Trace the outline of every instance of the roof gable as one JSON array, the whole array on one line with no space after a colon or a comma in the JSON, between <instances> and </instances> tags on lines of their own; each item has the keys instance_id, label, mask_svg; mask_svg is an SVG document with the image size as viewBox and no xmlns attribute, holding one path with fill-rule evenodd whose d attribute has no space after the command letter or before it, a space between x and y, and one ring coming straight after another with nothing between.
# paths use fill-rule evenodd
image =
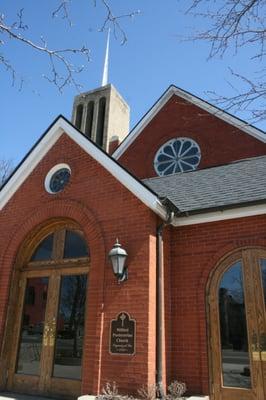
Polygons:
<instances>
[{"instance_id":1,"label":"roof gable","mask_svg":"<svg viewBox=\"0 0 266 400\"><path fill-rule=\"evenodd\" d=\"M87 153L105 168L112 175L141 201L163 219L166 219L167 215L165 208L158 199L157 195L150 190L106 153L79 131L69 122L63 116L59 116L51 125L22 161L1 189L0 194L0 210L2 210L7 203L23 183L38 164L63 134L67 135Z\"/></svg>"},{"instance_id":2,"label":"roof gable","mask_svg":"<svg viewBox=\"0 0 266 400\"><path fill-rule=\"evenodd\" d=\"M149 123L164 106L172 96L177 96L193 104L222 120L266 144L266 136L263 131L234 116L203 100L173 85L171 85L151 108L133 129L116 150L113 154L113 157L118 160L130 146Z\"/></svg>"}]
</instances>

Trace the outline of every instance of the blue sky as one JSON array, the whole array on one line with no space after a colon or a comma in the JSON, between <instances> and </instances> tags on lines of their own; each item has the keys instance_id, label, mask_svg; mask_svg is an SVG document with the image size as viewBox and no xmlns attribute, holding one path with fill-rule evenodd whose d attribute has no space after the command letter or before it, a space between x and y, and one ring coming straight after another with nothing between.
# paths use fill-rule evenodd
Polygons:
<instances>
[{"instance_id":1,"label":"blue sky","mask_svg":"<svg viewBox=\"0 0 266 400\"><path fill-rule=\"evenodd\" d=\"M131 107L131 128L170 85L174 84L200 97L209 100L207 91L215 91L220 94L233 94L232 90L227 81L231 80L229 65L238 72L250 76L253 66L248 60L250 55L246 49L236 56L229 51L224 58L207 61L209 47L207 43L180 41L178 37L187 35L193 29L204 28L204 23L196 18L184 15L185 6L189 1L168 0L164 1L144 0L109 0L116 14L124 14L133 10L140 10L140 14L132 19L121 19L121 24L127 35L127 43L123 46L111 34L109 80L119 91ZM1 141L0 158L13 159L16 165L59 113L70 119L73 99L77 92L73 87L66 88L62 94L42 76L48 73L47 59L43 55L35 53L21 44L7 40L1 49L17 70L17 75L23 77L25 82L22 91L18 91L18 80L14 87L10 77L3 67L0 68L1 98ZM24 32L28 38L40 43L40 37L44 36L51 48L81 47L84 43L91 51L91 60L77 78L83 86L83 92L100 86L107 32L98 32L104 20L105 11L98 0L97 7L93 7L93 1L83 0L73 0L70 8L73 27L69 26L66 20L59 18L51 18L51 13L60 2L53 0L44 1L28 0L3 0L0 12L5 14L7 23L13 22L19 9L24 8L24 21L30 28ZM259 123L258 127L265 129L266 123ZM85 62L77 59L80 64Z\"/></svg>"}]
</instances>

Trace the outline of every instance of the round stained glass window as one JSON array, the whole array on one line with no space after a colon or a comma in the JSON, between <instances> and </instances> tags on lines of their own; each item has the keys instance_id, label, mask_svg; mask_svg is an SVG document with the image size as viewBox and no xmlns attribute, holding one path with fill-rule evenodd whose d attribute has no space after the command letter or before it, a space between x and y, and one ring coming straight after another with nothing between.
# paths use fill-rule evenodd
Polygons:
<instances>
[{"instance_id":1,"label":"round stained glass window","mask_svg":"<svg viewBox=\"0 0 266 400\"><path fill-rule=\"evenodd\" d=\"M189 138L182 137L173 139L165 143L157 152L155 156L154 162L154 166L156 173L160 176L164 176L180 172L184 172L188 171L195 170L199 164L201 158L201 154L200 149L197 143L193 140Z\"/></svg>"},{"instance_id":2,"label":"round stained glass window","mask_svg":"<svg viewBox=\"0 0 266 400\"><path fill-rule=\"evenodd\" d=\"M68 182L70 177L70 171L64 167L53 174L50 181L50 188L51 192L56 193L62 191Z\"/></svg>"},{"instance_id":3,"label":"round stained glass window","mask_svg":"<svg viewBox=\"0 0 266 400\"><path fill-rule=\"evenodd\" d=\"M58 164L49 171L46 177L45 182L45 187L48 192L52 194L55 194L61 192L65 187L68 183L70 178L71 172L70 167L66 164Z\"/></svg>"}]
</instances>

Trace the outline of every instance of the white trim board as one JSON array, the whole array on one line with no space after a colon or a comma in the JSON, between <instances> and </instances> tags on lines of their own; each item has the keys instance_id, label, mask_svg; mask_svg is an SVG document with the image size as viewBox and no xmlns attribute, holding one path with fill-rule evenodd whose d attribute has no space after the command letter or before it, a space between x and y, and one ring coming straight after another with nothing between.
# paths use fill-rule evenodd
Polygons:
<instances>
[{"instance_id":1,"label":"white trim board","mask_svg":"<svg viewBox=\"0 0 266 400\"><path fill-rule=\"evenodd\" d=\"M173 95L175 95L182 98L215 116L223 120L233 126L237 128L259 140L264 143L266 143L266 136L258 129L218 108L199 98L190 94L175 86L171 85L165 93L154 105L150 110L128 135L121 144L115 151L113 154L113 156L117 161L122 155L135 140L143 130Z\"/></svg>"},{"instance_id":2,"label":"white trim board","mask_svg":"<svg viewBox=\"0 0 266 400\"><path fill-rule=\"evenodd\" d=\"M70 137L75 142L88 154L100 164L141 201L163 219L167 219L167 213L165 208L161 203L156 195L146 188L137 180L102 151L95 145L82 135L69 123L64 118L59 117L57 121L53 124L44 136L4 186L0 192L0 209L1 211L10 199L46 154L61 136L64 133Z\"/></svg>"},{"instance_id":3,"label":"white trim board","mask_svg":"<svg viewBox=\"0 0 266 400\"><path fill-rule=\"evenodd\" d=\"M200 224L226 220L247 217L266 214L266 203L261 205L255 205L238 207L230 209L218 211L202 213L193 215L189 215L186 217L175 217L172 225L176 227Z\"/></svg>"}]
</instances>

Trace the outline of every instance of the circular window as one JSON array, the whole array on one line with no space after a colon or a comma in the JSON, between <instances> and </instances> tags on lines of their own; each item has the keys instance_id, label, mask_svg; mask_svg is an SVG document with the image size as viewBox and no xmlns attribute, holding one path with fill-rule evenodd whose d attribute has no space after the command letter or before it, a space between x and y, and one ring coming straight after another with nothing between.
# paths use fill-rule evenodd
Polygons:
<instances>
[{"instance_id":1,"label":"circular window","mask_svg":"<svg viewBox=\"0 0 266 400\"><path fill-rule=\"evenodd\" d=\"M155 156L154 163L154 167L156 172L159 176L163 176L172 174L180 172L190 171L196 169L200 161L201 157L200 149L197 143L193 140L188 138L183 137L173 139L165 143L157 152Z\"/></svg>"},{"instance_id":2,"label":"circular window","mask_svg":"<svg viewBox=\"0 0 266 400\"><path fill-rule=\"evenodd\" d=\"M66 164L59 164L55 166L48 172L48 173L45 180L45 187L46 191L52 194L55 194L61 192L69 182L71 171L70 167Z\"/></svg>"}]
</instances>

